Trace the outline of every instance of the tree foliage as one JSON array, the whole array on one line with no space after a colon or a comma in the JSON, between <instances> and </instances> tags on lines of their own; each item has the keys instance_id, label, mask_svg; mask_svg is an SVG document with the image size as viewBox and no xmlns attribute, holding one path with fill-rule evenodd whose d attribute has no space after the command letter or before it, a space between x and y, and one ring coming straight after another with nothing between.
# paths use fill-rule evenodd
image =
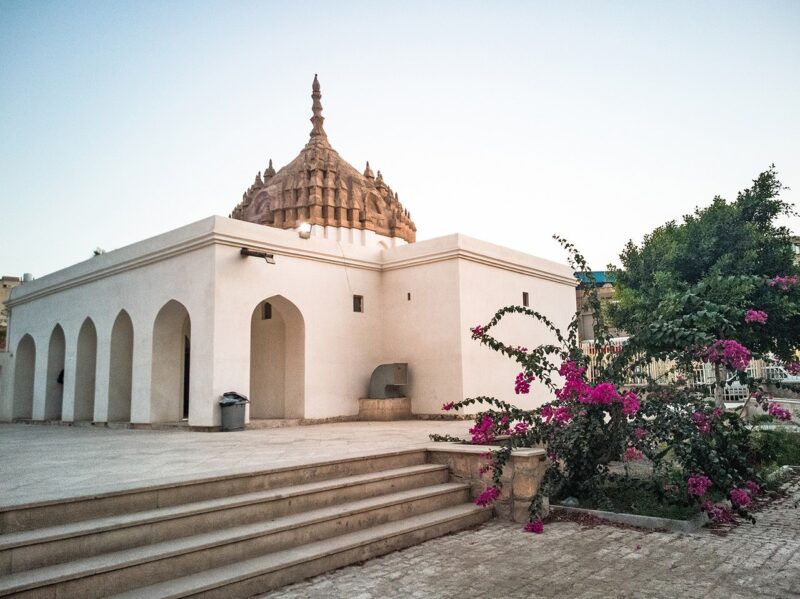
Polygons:
<instances>
[{"instance_id":1,"label":"tree foliage","mask_svg":"<svg viewBox=\"0 0 800 599\"><path fill-rule=\"evenodd\" d=\"M615 324L629 332L636 349L655 355L674 355L707 345L714 339L731 338L738 340L757 354L771 352L788 359L800 343L800 290L796 285L779 294L767 283L775 277L797 275L790 230L777 222L780 217L794 214L792 205L780 198L783 187L773 166L756 178L751 187L740 192L733 203L716 196L711 204L683 217L683 222L670 221L648 234L639 246L629 240L620 256L623 267L617 274L616 302L610 312ZM756 326L745 322L744 313L749 309L764 310L769 316L766 323Z\"/></svg>"}]
</instances>

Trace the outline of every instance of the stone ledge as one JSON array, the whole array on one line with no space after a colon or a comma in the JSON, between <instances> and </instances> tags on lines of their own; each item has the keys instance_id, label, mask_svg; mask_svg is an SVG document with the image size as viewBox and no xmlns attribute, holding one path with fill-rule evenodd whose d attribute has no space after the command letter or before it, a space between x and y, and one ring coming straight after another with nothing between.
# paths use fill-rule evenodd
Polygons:
<instances>
[{"instance_id":1,"label":"stone ledge","mask_svg":"<svg viewBox=\"0 0 800 599\"><path fill-rule=\"evenodd\" d=\"M606 521L653 530L664 530L676 532L696 532L709 521L707 515L702 513L690 520L678 520L659 517L625 513L610 512L606 511L583 508L556 505L552 505L551 510L569 513L591 515Z\"/></svg>"},{"instance_id":2,"label":"stone ledge","mask_svg":"<svg viewBox=\"0 0 800 599\"><path fill-rule=\"evenodd\" d=\"M365 421L383 421L404 420L412 418L410 397L401 397L399 398L389 398L381 399L363 398L358 400L359 406L358 419Z\"/></svg>"}]
</instances>

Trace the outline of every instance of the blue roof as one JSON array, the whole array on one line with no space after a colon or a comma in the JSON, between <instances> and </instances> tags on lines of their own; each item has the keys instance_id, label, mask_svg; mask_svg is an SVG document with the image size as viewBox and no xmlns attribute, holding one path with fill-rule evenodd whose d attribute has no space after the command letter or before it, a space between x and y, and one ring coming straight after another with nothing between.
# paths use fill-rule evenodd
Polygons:
<instances>
[{"instance_id":1,"label":"blue roof","mask_svg":"<svg viewBox=\"0 0 800 599\"><path fill-rule=\"evenodd\" d=\"M591 273L594 278L596 285L602 285L607 283L612 284L616 284L616 276L613 272L599 271L592 271ZM586 273L581 272L574 273L577 280L582 284L589 284L589 279Z\"/></svg>"}]
</instances>

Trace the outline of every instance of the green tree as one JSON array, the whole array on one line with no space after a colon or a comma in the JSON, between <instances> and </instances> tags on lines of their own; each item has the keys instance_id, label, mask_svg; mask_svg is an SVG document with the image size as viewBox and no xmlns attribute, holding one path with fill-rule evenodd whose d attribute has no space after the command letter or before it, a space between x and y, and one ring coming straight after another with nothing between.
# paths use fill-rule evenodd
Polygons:
<instances>
[{"instance_id":1,"label":"green tree","mask_svg":"<svg viewBox=\"0 0 800 599\"><path fill-rule=\"evenodd\" d=\"M686 361L717 339L734 339L758 355L770 352L789 360L800 345L800 287L795 284L784 286L769 284L774 277L797 275L790 230L776 222L780 217L794 214L793 206L779 197L783 188L773 165L754 180L751 187L740 192L733 203L716 196L710 205L683 217L683 222L670 221L648 234L639 246L629 240L620 256L623 267L617 274L616 301L610 313L614 323L631 334L631 351L643 351L652 357L683 357ZM745 312L751 308L768 313L767 323L745 323Z\"/></svg>"}]
</instances>

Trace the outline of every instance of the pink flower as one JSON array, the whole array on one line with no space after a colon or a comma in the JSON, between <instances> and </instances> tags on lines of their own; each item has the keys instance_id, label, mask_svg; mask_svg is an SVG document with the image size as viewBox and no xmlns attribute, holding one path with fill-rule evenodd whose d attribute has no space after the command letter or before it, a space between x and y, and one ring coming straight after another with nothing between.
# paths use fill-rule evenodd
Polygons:
<instances>
[{"instance_id":1,"label":"pink flower","mask_svg":"<svg viewBox=\"0 0 800 599\"><path fill-rule=\"evenodd\" d=\"M543 522L540 520L535 520L537 521L528 522L524 528L524 532L531 532L537 534L541 534L543 531Z\"/></svg>"},{"instance_id":2,"label":"pink flower","mask_svg":"<svg viewBox=\"0 0 800 599\"><path fill-rule=\"evenodd\" d=\"M516 351L520 352L521 353L526 353L528 352L528 348L523 346L517 346Z\"/></svg>"},{"instance_id":3,"label":"pink flower","mask_svg":"<svg viewBox=\"0 0 800 599\"><path fill-rule=\"evenodd\" d=\"M706 512L711 520L716 523L729 523L733 521L733 517L730 510L727 506L719 504L715 504L709 500L701 504L701 510Z\"/></svg>"},{"instance_id":4,"label":"pink flower","mask_svg":"<svg viewBox=\"0 0 800 599\"><path fill-rule=\"evenodd\" d=\"M746 506L751 503L751 499L746 489L740 488L735 488L730 491L730 497L733 504L742 507Z\"/></svg>"},{"instance_id":5,"label":"pink flower","mask_svg":"<svg viewBox=\"0 0 800 599\"><path fill-rule=\"evenodd\" d=\"M781 407L781 406L775 403L769 403L767 411L769 414L781 421L788 421L792 420L792 415L790 411Z\"/></svg>"},{"instance_id":6,"label":"pink flower","mask_svg":"<svg viewBox=\"0 0 800 599\"><path fill-rule=\"evenodd\" d=\"M748 480L744 483L751 495L756 495L760 493L761 489L759 484L752 480Z\"/></svg>"},{"instance_id":7,"label":"pink flower","mask_svg":"<svg viewBox=\"0 0 800 599\"><path fill-rule=\"evenodd\" d=\"M623 395L623 413L629 416L635 414L639 411L640 407L637 395L633 392L628 392Z\"/></svg>"},{"instance_id":8,"label":"pink flower","mask_svg":"<svg viewBox=\"0 0 800 599\"><path fill-rule=\"evenodd\" d=\"M484 329L482 326L478 325L470 329L472 333L472 339L477 339L481 338L484 333Z\"/></svg>"},{"instance_id":9,"label":"pink flower","mask_svg":"<svg viewBox=\"0 0 800 599\"><path fill-rule=\"evenodd\" d=\"M692 414L692 419L695 424L700 432L704 434L708 434L711 430L711 426L709 421L706 415L701 412L697 411Z\"/></svg>"},{"instance_id":10,"label":"pink flower","mask_svg":"<svg viewBox=\"0 0 800 599\"><path fill-rule=\"evenodd\" d=\"M724 410L721 408L715 408L712 412L713 417L718 419L722 417Z\"/></svg>"},{"instance_id":11,"label":"pink flower","mask_svg":"<svg viewBox=\"0 0 800 599\"><path fill-rule=\"evenodd\" d=\"M699 357L705 362L717 363L722 364L739 371L747 370L751 357L749 350L734 340L717 340L710 346L699 353Z\"/></svg>"},{"instance_id":12,"label":"pink flower","mask_svg":"<svg viewBox=\"0 0 800 599\"><path fill-rule=\"evenodd\" d=\"M634 437L635 435L637 441L639 441L646 436L647 436L648 432L647 429L640 427L636 427L634 431Z\"/></svg>"},{"instance_id":13,"label":"pink flower","mask_svg":"<svg viewBox=\"0 0 800 599\"><path fill-rule=\"evenodd\" d=\"M787 373L791 375L800 375L800 362L796 361L792 361L784 364L784 367Z\"/></svg>"},{"instance_id":14,"label":"pink flower","mask_svg":"<svg viewBox=\"0 0 800 599\"><path fill-rule=\"evenodd\" d=\"M615 386L610 383L600 383L591 390L588 397L583 403L591 403L605 405L611 404L615 399L619 399L619 395Z\"/></svg>"},{"instance_id":15,"label":"pink flower","mask_svg":"<svg viewBox=\"0 0 800 599\"><path fill-rule=\"evenodd\" d=\"M496 486L489 486L475 499L474 503L479 506L484 507L489 505L493 503L500 497L501 493L500 489Z\"/></svg>"},{"instance_id":16,"label":"pink flower","mask_svg":"<svg viewBox=\"0 0 800 599\"><path fill-rule=\"evenodd\" d=\"M508 428L508 434L513 435L523 435L527 433L530 425L526 422L519 422L512 428Z\"/></svg>"},{"instance_id":17,"label":"pink flower","mask_svg":"<svg viewBox=\"0 0 800 599\"><path fill-rule=\"evenodd\" d=\"M540 413L545 422L549 423L553 416L554 412L552 406L548 404L542 407Z\"/></svg>"},{"instance_id":18,"label":"pink flower","mask_svg":"<svg viewBox=\"0 0 800 599\"><path fill-rule=\"evenodd\" d=\"M524 372L520 372L516 377L515 382L515 394L528 394L530 390L530 384L535 378L531 375L526 376Z\"/></svg>"},{"instance_id":19,"label":"pink flower","mask_svg":"<svg viewBox=\"0 0 800 599\"><path fill-rule=\"evenodd\" d=\"M691 474L687 481L688 493L691 496L695 496L700 497L704 496L712 484L711 480L706 476L701 474Z\"/></svg>"},{"instance_id":20,"label":"pink flower","mask_svg":"<svg viewBox=\"0 0 800 599\"><path fill-rule=\"evenodd\" d=\"M633 447L628 447L623 455L623 461L636 461L644 459L644 454L639 450Z\"/></svg>"},{"instance_id":21,"label":"pink flower","mask_svg":"<svg viewBox=\"0 0 800 599\"><path fill-rule=\"evenodd\" d=\"M441 409L444 411L448 411L453 410L455 406L454 402L450 402L443 404Z\"/></svg>"},{"instance_id":22,"label":"pink flower","mask_svg":"<svg viewBox=\"0 0 800 599\"><path fill-rule=\"evenodd\" d=\"M472 437L472 444L491 444L494 440L494 433L493 435L494 421L488 416L483 416L480 422L468 430Z\"/></svg>"},{"instance_id":23,"label":"pink flower","mask_svg":"<svg viewBox=\"0 0 800 599\"><path fill-rule=\"evenodd\" d=\"M568 407L563 406L559 406L555 411L553 415L554 421L566 424L572 419L572 415Z\"/></svg>"},{"instance_id":24,"label":"pink flower","mask_svg":"<svg viewBox=\"0 0 800 599\"><path fill-rule=\"evenodd\" d=\"M750 309L745 312L745 323L751 323L766 324L768 316L766 312L758 310Z\"/></svg>"},{"instance_id":25,"label":"pink flower","mask_svg":"<svg viewBox=\"0 0 800 599\"><path fill-rule=\"evenodd\" d=\"M768 285L773 287L777 286L780 290L787 291L791 287L800 284L800 279L795 275L784 276L778 275L768 282Z\"/></svg>"}]
</instances>

